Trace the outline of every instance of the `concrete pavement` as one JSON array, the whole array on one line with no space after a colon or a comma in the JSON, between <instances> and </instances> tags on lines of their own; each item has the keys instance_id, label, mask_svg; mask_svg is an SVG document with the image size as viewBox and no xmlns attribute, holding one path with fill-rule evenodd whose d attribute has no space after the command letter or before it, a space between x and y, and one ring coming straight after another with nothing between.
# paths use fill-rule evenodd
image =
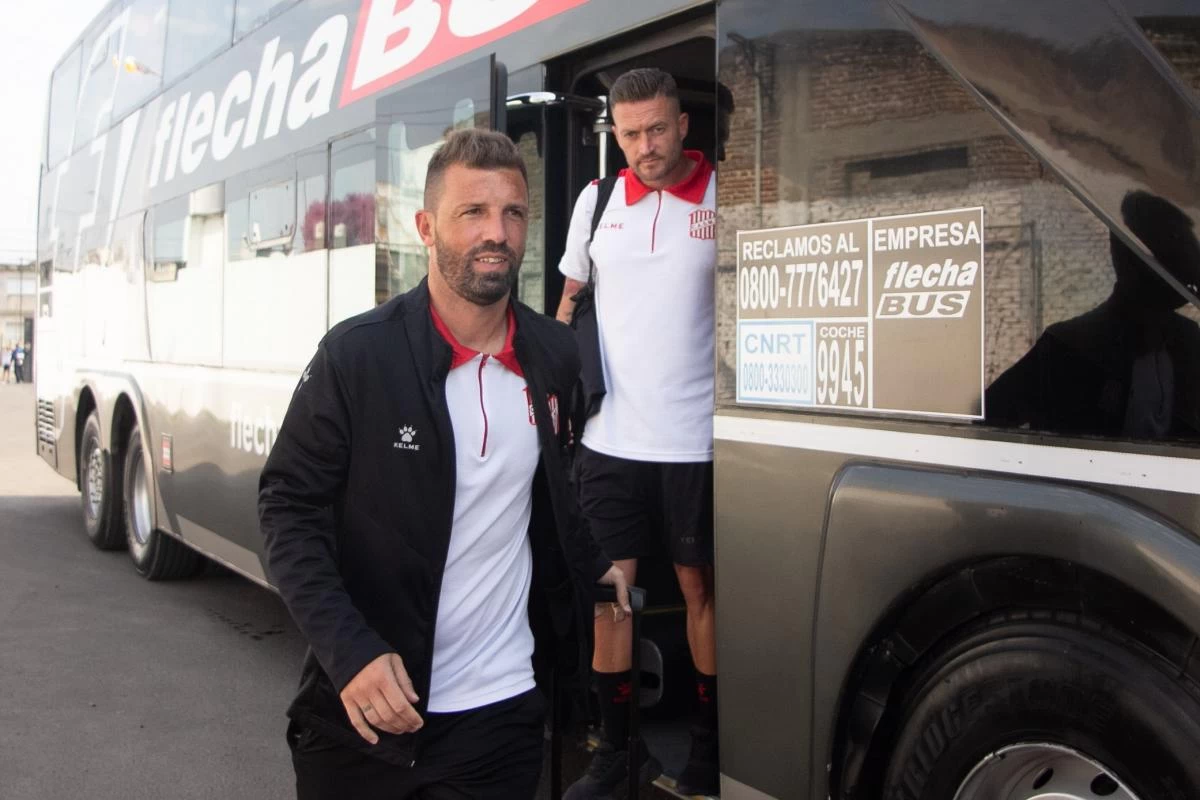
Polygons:
<instances>
[{"instance_id":1,"label":"concrete pavement","mask_svg":"<svg viewBox=\"0 0 1200 800\"><path fill-rule=\"evenodd\" d=\"M34 396L32 385L0 385L0 799L85 798L92 800L162 800L168 798L293 798L291 763L283 740L284 712L295 686L304 646L279 600L270 592L215 567L194 581L152 584L136 576L125 552L101 553L84 536L78 493L72 482L60 477L35 455Z\"/></svg>"}]
</instances>

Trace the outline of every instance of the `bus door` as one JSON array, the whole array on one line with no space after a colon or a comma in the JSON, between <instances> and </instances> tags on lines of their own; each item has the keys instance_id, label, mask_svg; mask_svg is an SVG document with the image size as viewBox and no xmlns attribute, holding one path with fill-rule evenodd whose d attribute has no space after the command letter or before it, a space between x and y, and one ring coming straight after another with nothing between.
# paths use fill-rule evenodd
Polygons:
<instances>
[{"instance_id":1,"label":"bus door","mask_svg":"<svg viewBox=\"0 0 1200 800\"><path fill-rule=\"evenodd\" d=\"M347 198L333 199L332 226L336 240L340 225L356 225L360 202L375 226L375 261L371 281L376 305L417 285L427 272L427 253L416 230L415 213L422 208L427 164L449 131L468 128L504 130L505 107L497 98L505 98L506 69L490 55L427 80L413 84L377 100L374 136L375 176L374 201L379 204L378 214L367 199ZM357 264L348 278L358 290L368 285ZM341 289L330 293L336 297Z\"/></svg>"}]
</instances>

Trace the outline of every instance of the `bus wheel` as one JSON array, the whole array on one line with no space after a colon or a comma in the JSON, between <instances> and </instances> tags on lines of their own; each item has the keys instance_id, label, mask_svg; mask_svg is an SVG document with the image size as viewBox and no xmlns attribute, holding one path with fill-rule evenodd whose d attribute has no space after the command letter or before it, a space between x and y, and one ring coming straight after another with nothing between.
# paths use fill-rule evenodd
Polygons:
<instances>
[{"instance_id":1,"label":"bus wheel","mask_svg":"<svg viewBox=\"0 0 1200 800\"><path fill-rule=\"evenodd\" d=\"M79 459L82 508L87 536L94 546L102 550L113 550L121 548L125 542L122 521L122 506L116 494L120 486L120 473L113 474L113 460L102 444L98 414L94 411L87 417L81 439Z\"/></svg>"},{"instance_id":2,"label":"bus wheel","mask_svg":"<svg viewBox=\"0 0 1200 800\"><path fill-rule=\"evenodd\" d=\"M1054 613L1035 620L1028 614L1012 614L991 620L927 662L907 685L883 783L885 800L920 800L924 798L1019 800L1050 797L1066 800L1183 800L1200 796L1200 691L1163 658L1113 630L1070 614Z\"/></svg>"},{"instance_id":3,"label":"bus wheel","mask_svg":"<svg viewBox=\"0 0 1200 800\"><path fill-rule=\"evenodd\" d=\"M125 530L128 549L138 574L150 580L166 580L190 577L203 565L202 557L181 542L155 528L153 524L153 492L146 465L139 427L134 425L129 437L124 468L124 498L127 511Z\"/></svg>"}]
</instances>

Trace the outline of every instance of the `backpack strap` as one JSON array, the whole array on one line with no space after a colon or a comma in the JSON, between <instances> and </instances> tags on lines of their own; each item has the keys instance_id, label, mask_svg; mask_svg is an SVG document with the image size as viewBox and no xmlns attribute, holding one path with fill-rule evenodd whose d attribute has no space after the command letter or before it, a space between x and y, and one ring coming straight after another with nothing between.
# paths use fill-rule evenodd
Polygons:
<instances>
[{"instance_id":1,"label":"backpack strap","mask_svg":"<svg viewBox=\"0 0 1200 800\"><path fill-rule=\"evenodd\" d=\"M593 214L588 242L591 243L614 189L618 176L609 176L599 180L597 188L597 196ZM594 287L594 262L590 261L589 266L589 275L587 283L588 287Z\"/></svg>"}]
</instances>

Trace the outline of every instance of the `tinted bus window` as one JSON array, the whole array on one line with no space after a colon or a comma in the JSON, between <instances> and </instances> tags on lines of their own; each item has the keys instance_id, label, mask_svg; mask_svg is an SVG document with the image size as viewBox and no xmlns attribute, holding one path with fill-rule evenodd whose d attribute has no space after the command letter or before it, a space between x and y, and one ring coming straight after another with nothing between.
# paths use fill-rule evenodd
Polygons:
<instances>
[{"instance_id":1,"label":"tinted bus window","mask_svg":"<svg viewBox=\"0 0 1200 800\"><path fill-rule=\"evenodd\" d=\"M167 51L164 70L164 80L170 82L231 43L234 7L234 0L210 0L206 2L174 2L170 4L167 33Z\"/></svg>"},{"instance_id":2,"label":"tinted bus window","mask_svg":"<svg viewBox=\"0 0 1200 800\"><path fill-rule=\"evenodd\" d=\"M234 37L240 38L268 20L273 14L296 0L237 0Z\"/></svg>"},{"instance_id":3,"label":"tinted bus window","mask_svg":"<svg viewBox=\"0 0 1200 800\"><path fill-rule=\"evenodd\" d=\"M113 112L115 118L119 118L146 99L159 87L163 70L168 0L134 0L129 8L129 16L125 32L124 55L119 68Z\"/></svg>"},{"instance_id":4,"label":"tinted bus window","mask_svg":"<svg viewBox=\"0 0 1200 800\"><path fill-rule=\"evenodd\" d=\"M50 109L48 131L48 164L54 166L70 153L79 85L81 50L77 47L54 72L51 85Z\"/></svg>"},{"instance_id":5,"label":"tinted bus window","mask_svg":"<svg viewBox=\"0 0 1200 800\"><path fill-rule=\"evenodd\" d=\"M349 247L374 242L375 214L375 130L371 129L334 142L331 151L331 172L332 176L329 221L331 232L330 246L334 248Z\"/></svg>"},{"instance_id":6,"label":"tinted bus window","mask_svg":"<svg viewBox=\"0 0 1200 800\"><path fill-rule=\"evenodd\" d=\"M733 40L721 47L720 79L736 97L719 190L718 401L727 404L735 399L739 295L735 279L738 231L983 207L984 339L961 352L961 342L931 338L915 349L898 350L886 336L873 341L875 371L897 369L896 386L943 386L952 365L971 358L982 375L986 424L1040 432L1144 441L1200 440L1200 334L1196 312L1134 253L955 77L947 71L886 6L866 3L835 5L810 1L774 8L747 0L731 0L720 7L720 21ZM955 41L951 54L988 53L994 71L1010 85L1043 89L1051 96L1027 99L1028 108L1071 108L1088 131L1125 135L1115 127L1082 118L1089 113L1106 114L1103 105L1090 105L1082 79L1052 72L1084 67L1056 58L1042 40L1015 32L1003 47L986 41L987 27L964 26L953 34L984 37L977 42ZM1200 252L1192 219L1151 187L1130 186L1119 199L1118 218L1183 284L1200 284ZM1063 136L1059 143L1075 161L1109 170L1112 152L1087 138ZM1130 97L1151 95L1137 83L1155 72L1131 69L1109 91ZM1081 87L1074 101L1052 94L1061 86Z\"/></svg>"},{"instance_id":7,"label":"tinted bus window","mask_svg":"<svg viewBox=\"0 0 1200 800\"><path fill-rule=\"evenodd\" d=\"M1122 4L1166 61L1172 66L1183 83L1191 89L1198 102L1200 102L1200 7L1192 0L1123 0Z\"/></svg>"}]
</instances>

